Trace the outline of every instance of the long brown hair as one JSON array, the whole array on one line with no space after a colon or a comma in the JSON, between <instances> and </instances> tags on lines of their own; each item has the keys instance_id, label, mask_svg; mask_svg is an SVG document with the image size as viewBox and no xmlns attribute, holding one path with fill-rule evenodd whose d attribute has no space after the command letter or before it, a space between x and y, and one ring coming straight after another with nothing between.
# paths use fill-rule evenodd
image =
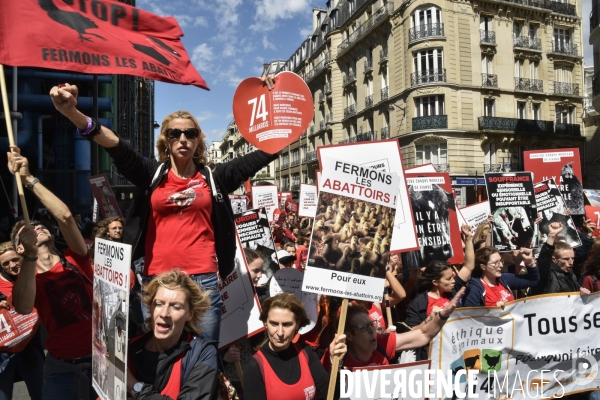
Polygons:
<instances>
[{"instance_id":1,"label":"long brown hair","mask_svg":"<svg viewBox=\"0 0 600 400\"><path fill-rule=\"evenodd\" d=\"M170 122L175 119L188 119L192 121L194 125L200 132L198 139L198 145L193 156L193 160L195 164L206 164L206 154L205 133L202 131L198 122L188 111L176 111L176 112L169 114L163 121L161 125L161 132L158 138L156 146L158 152L159 160L164 161L168 160L169 156L166 152L167 147L166 143L168 140L165 134L166 131Z\"/></svg>"}]
</instances>

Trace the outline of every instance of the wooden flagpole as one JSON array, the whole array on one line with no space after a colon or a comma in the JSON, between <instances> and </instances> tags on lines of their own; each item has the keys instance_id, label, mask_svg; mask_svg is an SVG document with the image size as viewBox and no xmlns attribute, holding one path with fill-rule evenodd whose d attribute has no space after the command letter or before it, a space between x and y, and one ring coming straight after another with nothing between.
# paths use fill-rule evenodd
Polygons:
<instances>
[{"instance_id":1,"label":"wooden flagpole","mask_svg":"<svg viewBox=\"0 0 600 400\"><path fill-rule=\"evenodd\" d=\"M334 395L335 391L340 364L340 358L337 354L336 356L334 356L331 368L329 384L328 389L327 400L333 400ZM338 336L344 333L344 330L347 312L348 306L348 299L344 298L342 302L338 328L337 333Z\"/></svg>"},{"instance_id":2,"label":"wooden flagpole","mask_svg":"<svg viewBox=\"0 0 600 400\"><path fill-rule=\"evenodd\" d=\"M7 88L4 71L4 66L0 63L0 86L7 130L8 139L11 146L14 146L15 144L11 120L11 116L8 101ZM21 176L17 173L13 176L15 176L21 206L25 223L29 224L30 222L22 184ZM16 92L17 88L13 88L13 96L16 96Z\"/></svg>"}]
</instances>

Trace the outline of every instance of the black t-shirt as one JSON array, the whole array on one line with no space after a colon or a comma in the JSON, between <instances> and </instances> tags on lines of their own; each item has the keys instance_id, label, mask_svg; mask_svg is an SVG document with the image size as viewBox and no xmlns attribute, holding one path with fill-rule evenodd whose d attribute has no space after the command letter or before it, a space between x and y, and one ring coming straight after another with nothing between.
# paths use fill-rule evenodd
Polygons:
<instances>
[{"instance_id":1,"label":"black t-shirt","mask_svg":"<svg viewBox=\"0 0 600 400\"><path fill-rule=\"evenodd\" d=\"M279 379L286 384L291 385L297 383L300 379L300 363L297 352L294 346L290 345L286 350L279 352L272 351L268 341L261 349L267 360ZM255 358L251 358L246 365L244 369L244 398L256 400L266 399L266 391L264 381L260 367ZM329 375L325 370L317 355L310 347L306 346L304 349L308 357L309 368L315 384L316 390L323 398L327 398L327 393L329 382Z\"/></svg>"}]
</instances>

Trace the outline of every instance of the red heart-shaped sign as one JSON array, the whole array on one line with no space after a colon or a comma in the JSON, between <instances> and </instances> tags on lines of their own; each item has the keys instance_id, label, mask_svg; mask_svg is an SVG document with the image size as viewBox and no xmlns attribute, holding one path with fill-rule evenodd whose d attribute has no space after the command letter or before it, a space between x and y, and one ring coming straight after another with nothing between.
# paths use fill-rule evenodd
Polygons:
<instances>
[{"instance_id":1,"label":"red heart-shaped sign","mask_svg":"<svg viewBox=\"0 0 600 400\"><path fill-rule=\"evenodd\" d=\"M278 74L275 78L274 87L270 92L260 79L255 77L244 79L237 88L233 100L233 114L238 128L243 137L252 145L268 153L274 154L298 139L308 127L314 116L314 106L311 92L307 85L297 74L287 71Z\"/></svg>"}]
</instances>

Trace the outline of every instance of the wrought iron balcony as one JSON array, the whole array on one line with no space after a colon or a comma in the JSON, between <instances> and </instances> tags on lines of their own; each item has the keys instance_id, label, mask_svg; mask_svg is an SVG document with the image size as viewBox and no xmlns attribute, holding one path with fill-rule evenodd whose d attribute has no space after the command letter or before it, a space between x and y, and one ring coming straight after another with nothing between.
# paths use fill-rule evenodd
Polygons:
<instances>
[{"instance_id":1,"label":"wrought iron balcony","mask_svg":"<svg viewBox=\"0 0 600 400\"><path fill-rule=\"evenodd\" d=\"M365 108L368 108L373 106L373 96L372 94L370 95L365 97Z\"/></svg>"},{"instance_id":2,"label":"wrought iron balcony","mask_svg":"<svg viewBox=\"0 0 600 400\"><path fill-rule=\"evenodd\" d=\"M318 96L319 102L320 103L324 103L325 99L324 93L319 93L319 98Z\"/></svg>"},{"instance_id":3,"label":"wrought iron balcony","mask_svg":"<svg viewBox=\"0 0 600 400\"><path fill-rule=\"evenodd\" d=\"M444 37L444 23L431 23L429 24L424 24L409 29L409 43L418 40L426 38L435 37Z\"/></svg>"},{"instance_id":4,"label":"wrought iron balcony","mask_svg":"<svg viewBox=\"0 0 600 400\"><path fill-rule=\"evenodd\" d=\"M600 71L599 71L595 73L592 80L592 88L593 96L595 97L600 95Z\"/></svg>"},{"instance_id":5,"label":"wrought iron balcony","mask_svg":"<svg viewBox=\"0 0 600 400\"><path fill-rule=\"evenodd\" d=\"M547 1L546 4L548 9L552 10L554 12L567 15L576 16L576 10L575 5L567 3L568 2Z\"/></svg>"},{"instance_id":6,"label":"wrought iron balcony","mask_svg":"<svg viewBox=\"0 0 600 400\"><path fill-rule=\"evenodd\" d=\"M338 47L338 57L349 48L376 25L393 11L394 2L388 1L385 5L380 8L368 19L355 29L353 33L341 43Z\"/></svg>"},{"instance_id":7,"label":"wrought iron balcony","mask_svg":"<svg viewBox=\"0 0 600 400\"><path fill-rule=\"evenodd\" d=\"M349 106L344 109L344 118L348 118L353 116L355 115L357 111L356 104L354 104Z\"/></svg>"},{"instance_id":8,"label":"wrought iron balcony","mask_svg":"<svg viewBox=\"0 0 600 400\"><path fill-rule=\"evenodd\" d=\"M372 60L365 60L364 63L364 74L366 74L373 71L373 67Z\"/></svg>"},{"instance_id":9,"label":"wrought iron balcony","mask_svg":"<svg viewBox=\"0 0 600 400\"><path fill-rule=\"evenodd\" d=\"M322 131L326 129L326 124L324 120L321 120L319 123L319 127L320 129L318 130Z\"/></svg>"},{"instance_id":10,"label":"wrought iron balcony","mask_svg":"<svg viewBox=\"0 0 600 400\"><path fill-rule=\"evenodd\" d=\"M290 164L291 167L294 167L300 164L300 160L299 158L297 159L292 159L292 160Z\"/></svg>"},{"instance_id":11,"label":"wrought iron balcony","mask_svg":"<svg viewBox=\"0 0 600 400\"><path fill-rule=\"evenodd\" d=\"M310 134L311 136L314 135L315 131L315 129L314 125L311 125L310 128Z\"/></svg>"},{"instance_id":12,"label":"wrought iron balcony","mask_svg":"<svg viewBox=\"0 0 600 400\"><path fill-rule=\"evenodd\" d=\"M384 139L389 139L390 137L390 130L389 126L385 126L387 127L383 127L381 130L380 138L383 140Z\"/></svg>"},{"instance_id":13,"label":"wrought iron balcony","mask_svg":"<svg viewBox=\"0 0 600 400\"><path fill-rule=\"evenodd\" d=\"M579 96L579 84L560 82L554 81L554 92L555 94L559 94L570 95Z\"/></svg>"},{"instance_id":14,"label":"wrought iron balcony","mask_svg":"<svg viewBox=\"0 0 600 400\"><path fill-rule=\"evenodd\" d=\"M578 48L576 44L572 43L558 43L554 41L552 43L552 53L556 53L566 55L577 57L579 57Z\"/></svg>"},{"instance_id":15,"label":"wrought iron balcony","mask_svg":"<svg viewBox=\"0 0 600 400\"><path fill-rule=\"evenodd\" d=\"M495 45L496 43L496 38L495 31L485 30L480 30L480 42L486 44Z\"/></svg>"},{"instance_id":16,"label":"wrought iron balcony","mask_svg":"<svg viewBox=\"0 0 600 400\"><path fill-rule=\"evenodd\" d=\"M291 191L299 191L300 189L300 183L293 183L291 186Z\"/></svg>"},{"instance_id":17,"label":"wrought iron balcony","mask_svg":"<svg viewBox=\"0 0 600 400\"><path fill-rule=\"evenodd\" d=\"M281 167L282 171L284 169L288 169L289 167L289 162L285 162L281 164Z\"/></svg>"},{"instance_id":18,"label":"wrought iron balcony","mask_svg":"<svg viewBox=\"0 0 600 400\"><path fill-rule=\"evenodd\" d=\"M580 125L578 124L563 124L557 123L555 126L555 131L556 135L574 137L581 137L581 132Z\"/></svg>"},{"instance_id":19,"label":"wrought iron balcony","mask_svg":"<svg viewBox=\"0 0 600 400\"><path fill-rule=\"evenodd\" d=\"M502 164L484 164L484 173L494 173L501 172Z\"/></svg>"},{"instance_id":20,"label":"wrought iron balcony","mask_svg":"<svg viewBox=\"0 0 600 400\"><path fill-rule=\"evenodd\" d=\"M384 47L384 48L380 50L380 59L379 63L382 63L388 61L388 51L387 47Z\"/></svg>"},{"instance_id":21,"label":"wrought iron balcony","mask_svg":"<svg viewBox=\"0 0 600 400\"><path fill-rule=\"evenodd\" d=\"M329 123L333 122L333 113L331 112L326 115L326 123Z\"/></svg>"},{"instance_id":22,"label":"wrought iron balcony","mask_svg":"<svg viewBox=\"0 0 600 400\"><path fill-rule=\"evenodd\" d=\"M387 86L381 89L381 101L387 100L389 96L389 87Z\"/></svg>"},{"instance_id":23,"label":"wrought iron balcony","mask_svg":"<svg viewBox=\"0 0 600 400\"><path fill-rule=\"evenodd\" d=\"M446 71L445 67L440 69L429 69L416 72L411 74L411 86L422 84L431 83L442 82L446 82Z\"/></svg>"},{"instance_id":24,"label":"wrought iron balcony","mask_svg":"<svg viewBox=\"0 0 600 400\"><path fill-rule=\"evenodd\" d=\"M522 48L541 51L542 49L541 39L539 38L531 38L527 36L520 36L518 37L514 37L514 47L518 48Z\"/></svg>"},{"instance_id":25,"label":"wrought iron balcony","mask_svg":"<svg viewBox=\"0 0 600 400\"><path fill-rule=\"evenodd\" d=\"M316 149L315 151L307 152L305 156L305 161L308 162L313 161L317 159L317 154Z\"/></svg>"},{"instance_id":26,"label":"wrought iron balcony","mask_svg":"<svg viewBox=\"0 0 600 400\"><path fill-rule=\"evenodd\" d=\"M311 80L324 70L326 65L331 59L330 53L325 53L325 54L324 58L315 65L314 66L305 76L304 80L307 82Z\"/></svg>"},{"instance_id":27,"label":"wrought iron balcony","mask_svg":"<svg viewBox=\"0 0 600 400\"><path fill-rule=\"evenodd\" d=\"M343 86L346 86L356 82L356 76L354 72L352 71L351 71L343 77Z\"/></svg>"},{"instance_id":28,"label":"wrought iron balcony","mask_svg":"<svg viewBox=\"0 0 600 400\"><path fill-rule=\"evenodd\" d=\"M543 92L543 81L538 79L534 79L526 78L515 77L515 90L531 92Z\"/></svg>"},{"instance_id":29,"label":"wrought iron balcony","mask_svg":"<svg viewBox=\"0 0 600 400\"><path fill-rule=\"evenodd\" d=\"M448 163L444 163L446 164L432 164L436 171L437 172L450 172L450 164Z\"/></svg>"},{"instance_id":30,"label":"wrought iron balcony","mask_svg":"<svg viewBox=\"0 0 600 400\"><path fill-rule=\"evenodd\" d=\"M339 142L340 144L349 143L361 142L372 141L376 138L375 137L376 132L368 131L370 132L360 133L355 136L352 136L346 139L344 139Z\"/></svg>"},{"instance_id":31,"label":"wrought iron balcony","mask_svg":"<svg viewBox=\"0 0 600 400\"><path fill-rule=\"evenodd\" d=\"M590 15L590 35L593 30L599 26L599 22L600 18L599 17L600 9L600 5L596 5L592 10L591 14Z\"/></svg>"},{"instance_id":32,"label":"wrought iron balcony","mask_svg":"<svg viewBox=\"0 0 600 400\"><path fill-rule=\"evenodd\" d=\"M423 130L438 129L448 129L448 119L447 115L432 115L430 116L414 117L412 120L412 125L413 131Z\"/></svg>"},{"instance_id":33,"label":"wrought iron balcony","mask_svg":"<svg viewBox=\"0 0 600 400\"><path fill-rule=\"evenodd\" d=\"M521 133L542 134L554 134L554 121L533 120L498 117L488 117L486 116L478 118L478 126L479 130L496 130L517 132Z\"/></svg>"},{"instance_id":34,"label":"wrought iron balcony","mask_svg":"<svg viewBox=\"0 0 600 400\"><path fill-rule=\"evenodd\" d=\"M332 93L332 89L331 82L327 82L324 87L324 92L327 96L328 95Z\"/></svg>"},{"instance_id":35,"label":"wrought iron balcony","mask_svg":"<svg viewBox=\"0 0 600 400\"><path fill-rule=\"evenodd\" d=\"M482 73L482 87L498 87L498 81L497 76L496 74L492 74Z\"/></svg>"}]
</instances>

